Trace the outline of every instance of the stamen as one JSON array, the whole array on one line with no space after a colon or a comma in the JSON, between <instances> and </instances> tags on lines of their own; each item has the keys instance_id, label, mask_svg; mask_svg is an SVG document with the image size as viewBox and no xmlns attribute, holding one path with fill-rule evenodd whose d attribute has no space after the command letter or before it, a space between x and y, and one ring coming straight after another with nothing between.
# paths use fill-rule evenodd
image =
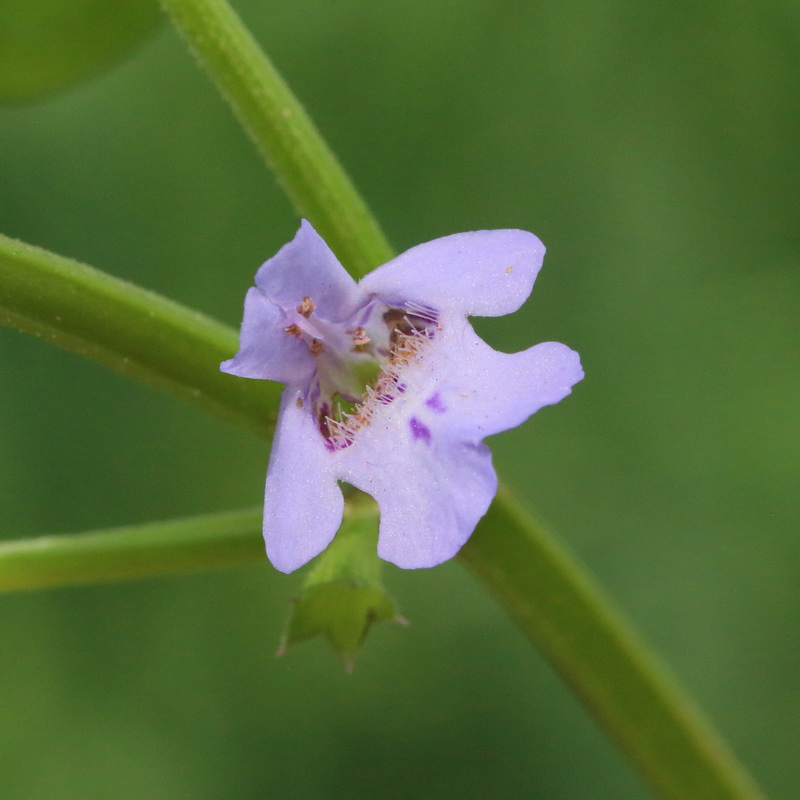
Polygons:
<instances>
[{"instance_id":1,"label":"stamen","mask_svg":"<svg viewBox=\"0 0 800 800\"><path fill-rule=\"evenodd\" d=\"M373 385L367 385L361 398L354 406L351 412L346 412L338 405L336 416L332 418L329 405L325 402L320 409L318 417L320 429L326 439L326 446L332 450L343 449L352 445L360 429L371 424L376 415L396 400L406 389L406 382L400 378L405 369L420 358L434 336L434 330L429 327L418 327L400 310L392 310L400 312L388 317L398 324L393 333L394 343L389 355L382 365L381 371ZM312 341L312 354L315 345Z\"/></svg>"},{"instance_id":2,"label":"stamen","mask_svg":"<svg viewBox=\"0 0 800 800\"><path fill-rule=\"evenodd\" d=\"M302 332L298 325L292 324L284 328L285 333L298 338L300 337Z\"/></svg>"},{"instance_id":3,"label":"stamen","mask_svg":"<svg viewBox=\"0 0 800 800\"><path fill-rule=\"evenodd\" d=\"M315 305L313 301L310 297L306 296L303 299L301 303L297 308L297 312L303 316L303 317L308 318L315 309Z\"/></svg>"},{"instance_id":4,"label":"stamen","mask_svg":"<svg viewBox=\"0 0 800 800\"><path fill-rule=\"evenodd\" d=\"M309 347L312 356L316 357L320 355L324 350L324 344L320 339L314 338L311 343Z\"/></svg>"},{"instance_id":5,"label":"stamen","mask_svg":"<svg viewBox=\"0 0 800 800\"><path fill-rule=\"evenodd\" d=\"M366 345L371 341L370 337L366 335L366 330L364 326L360 326L352 333L353 342L356 347L362 347Z\"/></svg>"}]
</instances>

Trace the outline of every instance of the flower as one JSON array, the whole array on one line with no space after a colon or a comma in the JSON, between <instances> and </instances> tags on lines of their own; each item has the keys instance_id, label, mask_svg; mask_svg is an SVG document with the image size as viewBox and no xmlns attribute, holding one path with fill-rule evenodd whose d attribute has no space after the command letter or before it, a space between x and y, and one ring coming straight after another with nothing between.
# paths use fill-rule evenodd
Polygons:
<instances>
[{"instance_id":1,"label":"flower","mask_svg":"<svg viewBox=\"0 0 800 800\"><path fill-rule=\"evenodd\" d=\"M341 523L344 501L337 481L344 481L374 497L380 508L378 556L403 568L432 567L454 556L471 534L496 494L497 478L483 438L518 425L543 406L561 401L583 376L578 355L561 343L545 342L517 354L497 353L476 335L466 316L500 316L517 310L528 297L544 256L544 247L534 235L520 230L494 230L456 234L414 247L355 283L308 221L303 221L296 237L260 268L246 297L239 352L220 369L237 376L278 381L285 384L266 480L264 526L267 555L278 570L291 573L328 547Z\"/></svg>"}]
</instances>

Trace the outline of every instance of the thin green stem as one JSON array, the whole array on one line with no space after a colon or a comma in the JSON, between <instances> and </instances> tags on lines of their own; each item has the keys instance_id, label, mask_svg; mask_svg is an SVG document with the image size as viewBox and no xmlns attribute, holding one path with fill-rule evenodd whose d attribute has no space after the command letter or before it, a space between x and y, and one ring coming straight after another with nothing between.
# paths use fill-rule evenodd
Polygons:
<instances>
[{"instance_id":1,"label":"thin green stem","mask_svg":"<svg viewBox=\"0 0 800 800\"><path fill-rule=\"evenodd\" d=\"M259 508L248 509L72 534L63 534L0 542L0 593L146 578L195 570L213 569L250 562L265 562L263 537L261 533L263 510ZM359 530L366 524L376 528L377 512L373 504L348 504L342 524L346 540L350 531Z\"/></svg>"},{"instance_id":2,"label":"thin green stem","mask_svg":"<svg viewBox=\"0 0 800 800\"><path fill-rule=\"evenodd\" d=\"M199 516L180 520L145 524L78 534L50 536L0 543L0 592L5 592L134 579L198 569L206 569L264 560L264 551L261 530L262 509L258 509Z\"/></svg>"},{"instance_id":3,"label":"thin green stem","mask_svg":"<svg viewBox=\"0 0 800 800\"><path fill-rule=\"evenodd\" d=\"M274 428L279 389L275 383L263 382L253 385L219 372L219 362L232 356L238 347L235 330L158 295L67 258L0 235L0 323L34 335L244 425L265 436Z\"/></svg>"},{"instance_id":4,"label":"thin green stem","mask_svg":"<svg viewBox=\"0 0 800 800\"><path fill-rule=\"evenodd\" d=\"M391 258L391 250L377 222L304 109L233 9L223 0L161 0L162 4L230 105L292 202L299 215L308 219L346 266L360 275Z\"/></svg>"}]
</instances>

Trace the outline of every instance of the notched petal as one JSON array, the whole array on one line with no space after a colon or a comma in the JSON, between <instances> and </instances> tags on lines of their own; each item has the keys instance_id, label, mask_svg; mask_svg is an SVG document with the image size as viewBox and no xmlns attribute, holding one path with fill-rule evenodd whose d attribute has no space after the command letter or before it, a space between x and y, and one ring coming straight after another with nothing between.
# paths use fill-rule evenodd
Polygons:
<instances>
[{"instance_id":1,"label":"notched petal","mask_svg":"<svg viewBox=\"0 0 800 800\"><path fill-rule=\"evenodd\" d=\"M438 442L436 448L428 447L429 460L417 459L404 479L402 487L382 493L377 498L381 511L378 551L380 557L403 568L409 569L433 567L455 556L473 532L478 522L488 509L497 489L497 481L488 448L451 442Z\"/></svg>"},{"instance_id":2,"label":"notched petal","mask_svg":"<svg viewBox=\"0 0 800 800\"><path fill-rule=\"evenodd\" d=\"M339 477L374 497L380 508L378 556L402 568L411 569L435 566L453 557L470 536L481 517L485 514L496 492L497 480L491 461L491 454L487 447L460 442L441 434L438 429L425 427L427 434L415 435L410 425L408 431L397 430L391 445L381 434L341 454Z\"/></svg>"},{"instance_id":3,"label":"notched petal","mask_svg":"<svg viewBox=\"0 0 800 800\"><path fill-rule=\"evenodd\" d=\"M268 466L265 495L264 534L268 558L276 569L288 573L302 566L327 547L341 524L344 502L333 471L333 462L308 410L309 405L299 390L288 388L283 393L278 423Z\"/></svg>"},{"instance_id":4,"label":"notched petal","mask_svg":"<svg viewBox=\"0 0 800 800\"><path fill-rule=\"evenodd\" d=\"M255 284L277 305L286 310L294 309L307 318L314 311L330 321L337 321L347 318L361 301L362 295L353 279L346 271L325 242L307 221L303 220L299 229L293 240L281 248L277 254L263 264L256 273Z\"/></svg>"},{"instance_id":5,"label":"notched petal","mask_svg":"<svg viewBox=\"0 0 800 800\"><path fill-rule=\"evenodd\" d=\"M240 332L240 349L234 358L224 361L220 366L221 371L241 377L272 380L283 383L303 383L309 381L315 367L307 348L284 324L284 312L267 298L260 289L253 287L246 294L243 320Z\"/></svg>"},{"instance_id":6,"label":"notched petal","mask_svg":"<svg viewBox=\"0 0 800 800\"><path fill-rule=\"evenodd\" d=\"M518 426L542 407L559 402L570 393L572 386L584 377L578 355L565 345L555 342L544 342L520 353L510 354L497 352L480 339L466 320L452 320L446 335L439 337L437 357L429 366L437 384L436 393L424 403L425 410L436 413L438 409L444 409L437 424L451 436L475 443L490 435ZM433 414L427 413L425 419L429 421Z\"/></svg>"},{"instance_id":7,"label":"notched petal","mask_svg":"<svg viewBox=\"0 0 800 800\"><path fill-rule=\"evenodd\" d=\"M522 230L488 230L451 235L414 247L370 273L358 285L367 292L379 296L390 305L402 306L411 302L440 310L445 309L476 316L500 316L517 310L528 297L543 260L545 249L540 240L532 234Z\"/></svg>"}]
</instances>

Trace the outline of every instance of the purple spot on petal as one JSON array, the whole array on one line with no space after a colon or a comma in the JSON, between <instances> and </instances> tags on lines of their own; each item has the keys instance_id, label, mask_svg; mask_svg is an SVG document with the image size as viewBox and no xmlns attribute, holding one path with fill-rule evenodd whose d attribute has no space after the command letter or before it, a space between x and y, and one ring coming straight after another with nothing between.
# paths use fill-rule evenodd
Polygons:
<instances>
[{"instance_id":1,"label":"purple spot on petal","mask_svg":"<svg viewBox=\"0 0 800 800\"><path fill-rule=\"evenodd\" d=\"M409 423L411 430L414 439L421 440L428 444L431 440L431 433L427 426L426 426L415 417L411 417Z\"/></svg>"},{"instance_id":2,"label":"purple spot on petal","mask_svg":"<svg viewBox=\"0 0 800 800\"><path fill-rule=\"evenodd\" d=\"M443 403L439 392L436 392L430 397L425 401L425 405L432 410L437 413L443 413L447 410Z\"/></svg>"}]
</instances>

